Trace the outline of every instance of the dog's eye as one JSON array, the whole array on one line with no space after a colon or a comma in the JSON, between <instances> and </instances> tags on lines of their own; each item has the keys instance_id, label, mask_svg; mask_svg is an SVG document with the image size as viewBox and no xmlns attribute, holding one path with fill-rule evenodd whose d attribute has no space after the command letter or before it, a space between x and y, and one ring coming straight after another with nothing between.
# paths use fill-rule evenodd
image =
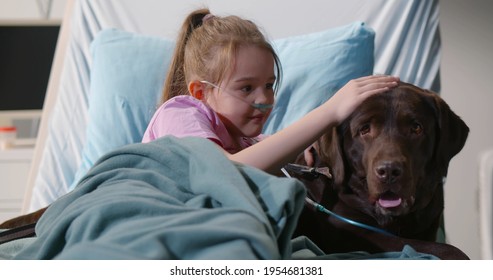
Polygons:
<instances>
[{"instance_id":1,"label":"dog's eye","mask_svg":"<svg viewBox=\"0 0 493 280\"><path fill-rule=\"evenodd\" d=\"M423 128L421 124L417 122L413 122L412 127L411 125L411 130L413 134L419 135L423 132Z\"/></svg>"},{"instance_id":2,"label":"dog's eye","mask_svg":"<svg viewBox=\"0 0 493 280\"><path fill-rule=\"evenodd\" d=\"M368 134L370 132L371 128L370 124L366 124L362 126L361 126L359 130L359 134L362 136Z\"/></svg>"}]
</instances>

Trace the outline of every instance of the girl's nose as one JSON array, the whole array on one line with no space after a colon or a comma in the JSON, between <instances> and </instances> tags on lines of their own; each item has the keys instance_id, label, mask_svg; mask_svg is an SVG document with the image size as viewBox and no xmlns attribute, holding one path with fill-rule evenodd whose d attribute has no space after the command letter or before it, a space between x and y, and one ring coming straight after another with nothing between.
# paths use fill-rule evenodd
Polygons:
<instances>
[{"instance_id":1,"label":"girl's nose","mask_svg":"<svg viewBox=\"0 0 493 280\"><path fill-rule=\"evenodd\" d=\"M268 110L273 108L274 98L273 94L271 90L264 89L260 91L262 92L256 92L255 95L255 99L251 104L251 106L262 111L262 112L266 112Z\"/></svg>"},{"instance_id":2,"label":"girl's nose","mask_svg":"<svg viewBox=\"0 0 493 280\"><path fill-rule=\"evenodd\" d=\"M274 95L272 90L271 89L267 89L263 88L261 89L259 89L258 92L255 93L255 99L253 103L258 104L272 104L274 101Z\"/></svg>"}]
</instances>

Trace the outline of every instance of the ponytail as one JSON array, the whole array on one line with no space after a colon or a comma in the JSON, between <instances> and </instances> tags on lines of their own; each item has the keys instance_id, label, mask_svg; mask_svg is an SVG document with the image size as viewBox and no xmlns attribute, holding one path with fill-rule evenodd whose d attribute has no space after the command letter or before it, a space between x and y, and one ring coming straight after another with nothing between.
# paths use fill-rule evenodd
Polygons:
<instances>
[{"instance_id":1,"label":"ponytail","mask_svg":"<svg viewBox=\"0 0 493 280\"><path fill-rule=\"evenodd\" d=\"M271 45L253 22L242 19L236 16L216 17L210 13L209 9L205 8L194 11L185 19L176 42L174 53L165 82L161 101L164 102L176 96L188 94L188 82L195 79L200 80L206 80L215 83L220 82L234 66L237 51L240 45L252 45L267 50L272 53L276 68L276 82L274 90L276 91L281 80L281 67L279 59Z\"/></svg>"},{"instance_id":2,"label":"ponytail","mask_svg":"<svg viewBox=\"0 0 493 280\"><path fill-rule=\"evenodd\" d=\"M186 18L181 28L176 44L173 57L169 67L169 70L165 81L162 98L162 103L176 96L186 94L188 91L188 86L185 78L184 67L185 47L190 36L193 31L194 30L202 25L202 19L211 12L207 9L201 9L193 12Z\"/></svg>"}]
</instances>

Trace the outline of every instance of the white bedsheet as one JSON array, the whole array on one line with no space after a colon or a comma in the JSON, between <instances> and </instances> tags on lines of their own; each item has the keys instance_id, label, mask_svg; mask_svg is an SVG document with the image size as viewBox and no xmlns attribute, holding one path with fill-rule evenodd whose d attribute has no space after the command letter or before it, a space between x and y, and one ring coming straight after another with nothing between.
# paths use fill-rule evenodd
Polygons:
<instances>
[{"instance_id":1,"label":"white bedsheet","mask_svg":"<svg viewBox=\"0 0 493 280\"><path fill-rule=\"evenodd\" d=\"M87 112L90 77L91 60L89 49L90 42L101 29L112 27L145 34L174 38L185 16L192 10L199 7L207 6L217 15L234 14L251 19L265 29L268 36L273 39L313 32L357 21L363 21L376 32L375 53L375 73L381 73L397 75L403 80L438 92L440 88L439 79L440 51L438 0L429 1L413 0L352 0L338 1L306 0L302 2L283 2L272 0L258 0L248 1L232 0L228 1L214 0L205 1L117 0L71 0L68 6L71 10L64 19L64 25L69 23L67 40L67 49L56 54L55 63L64 56L63 66L59 77L51 77L52 81L58 81L47 94L40 130L23 212L29 212L48 205L53 201L67 192L76 171L81 162L81 151L84 144L85 130L88 120Z\"/></svg>"}]
</instances>

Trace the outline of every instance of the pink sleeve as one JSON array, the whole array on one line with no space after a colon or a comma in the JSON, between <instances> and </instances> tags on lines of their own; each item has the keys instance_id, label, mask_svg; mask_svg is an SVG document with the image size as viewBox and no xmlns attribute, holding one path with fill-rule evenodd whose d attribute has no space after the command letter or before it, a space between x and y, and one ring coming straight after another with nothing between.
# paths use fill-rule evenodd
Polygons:
<instances>
[{"instance_id":1,"label":"pink sleeve","mask_svg":"<svg viewBox=\"0 0 493 280\"><path fill-rule=\"evenodd\" d=\"M213 140L218 144L222 143L216 133L216 129L218 120L217 115L211 110L199 101L187 96L186 98L175 98L165 103L156 111L149 124L143 138L142 142L149 142L164 136L171 135L178 137L185 137L192 136L206 138Z\"/></svg>"}]
</instances>

